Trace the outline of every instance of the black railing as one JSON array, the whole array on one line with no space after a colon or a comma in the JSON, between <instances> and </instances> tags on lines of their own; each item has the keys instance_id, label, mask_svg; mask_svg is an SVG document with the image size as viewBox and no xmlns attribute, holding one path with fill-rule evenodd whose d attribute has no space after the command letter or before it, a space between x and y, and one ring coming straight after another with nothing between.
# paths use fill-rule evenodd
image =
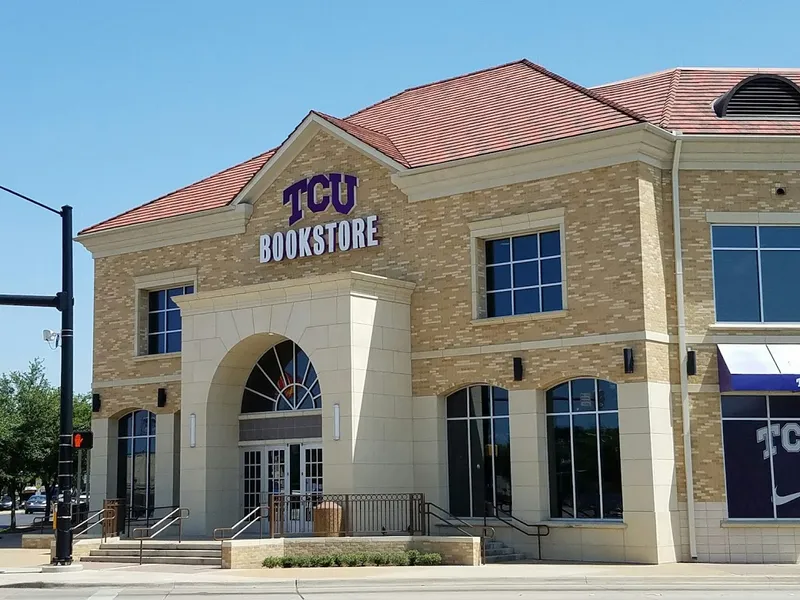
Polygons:
<instances>
[{"instance_id":1,"label":"black railing","mask_svg":"<svg viewBox=\"0 0 800 600\"><path fill-rule=\"evenodd\" d=\"M480 537L480 542L481 564L485 563L486 551L486 539L494 539L496 533L495 528L487 524L485 518L483 525L476 525L454 515L440 506L432 502L427 502L425 506L426 528L429 534L431 530L431 517L447 527L453 528L470 537Z\"/></svg>"},{"instance_id":2,"label":"black railing","mask_svg":"<svg viewBox=\"0 0 800 600\"><path fill-rule=\"evenodd\" d=\"M484 517L484 525L489 517L494 518L506 525L520 532L529 537L537 537L538 560L542 560L541 538L550 535L550 527L544 524L534 524L528 523L516 517L509 511L502 509L488 501L485 502Z\"/></svg>"},{"instance_id":3,"label":"black railing","mask_svg":"<svg viewBox=\"0 0 800 600\"><path fill-rule=\"evenodd\" d=\"M298 494L284 495L266 494L261 502L267 506L270 537L313 536L419 535L425 535L425 494Z\"/></svg>"},{"instance_id":4,"label":"black railing","mask_svg":"<svg viewBox=\"0 0 800 600\"><path fill-rule=\"evenodd\" d=\"M152 524L156 523L178 507L177 505L173 506L155 506L151 507L132 505L130 506L125 506L124 511L125 518L124 529L127 533L127 537L131 538L133 529L140 528L150 528Z\"/></svg>"}]
</instances>

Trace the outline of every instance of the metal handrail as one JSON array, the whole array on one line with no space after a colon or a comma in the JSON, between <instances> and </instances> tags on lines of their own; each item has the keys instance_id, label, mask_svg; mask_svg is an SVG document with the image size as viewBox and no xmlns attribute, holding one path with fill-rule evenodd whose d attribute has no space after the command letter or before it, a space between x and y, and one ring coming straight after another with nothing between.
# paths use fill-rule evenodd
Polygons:
<instances>
[{"instance_id":1,"label":"metal handrail","mask_svg":"<svg viewBox=\"0 0 800 600\"><path fill-rule=\"evenodd\" d=\"M73 534L73 539L79 537L98 525L106 523L108 521L113 521L116 516L116 510L113 508L104 508L90 516L82 522L75 525L70 529L73 532L89 522L93 519L105 515L96 522L90 525L84 529ZM107 537L105 527L102 531L102 538L104 542Z\"/></svg>"},{"instance_id":2,"label":"metal handrail","mask_svg":"<svg viewBox=\"0 0 800 600\"><path fill-rule=\"evenodd\" d=\"M179 532L178 544L182 542L182 524L183 520L188 519L190 515L189 509L178 507L152 526L144 528L135 528L132 533L133 540L140 540L139 564L142 565L143 549L143 542L146 538L151 540L176 523L178 524ZM139 537L136 532L148 532L149 535ZM171 519L168 523L159 529L157 529L169 519ZM185 516L183 513L185 510Z\"/></svg>"},{"instance_id":3,"label":"metal handrail","mask_svg":"<svg viewBox=\"0 0 800 600\"><path fill-rule=\"evenodd\" d=\"M550 535L550 529L548 525L538 523L534 524L528 523L514 516L511 512L500 508L486 500L484 514L484 523L486 523L486 508L491 507L493 516L506 525L520 532L529 537L537 537L538 560L542 560L541 542L541 538ZM536 528L536 533L531 532L519 526L516 523L528 528ZM506 520L501 514L507 518L511 520ZM544 527L544 533L541 532Z\"/></svg>"},{"instance_id":4,"label":"metal handrail","mask_svg":"<svg viewBox=\"0 0 800 600\"><path fill-rule=\"evenodd\" d=\"M213 537L214 541L224 541L227 539L235 539L245 531L253 524L262 520L264 515L259 512L265 507L260 505L246 515L239 521L231 527L227 527L215 528L213 531ZM263 527L259 527L259 539L263 539ZM226 532L233 532L236 531L231 537L227 538L224 534ZM236 529L247 521L247 525L237 532ZM259 513L256 517L256 513Z\"/></svg>"},{"instance_id":5,"label":"metal handrail","mask_svg":"<svg viewBox=\"0 0 800 600\"><path fill-rule=\"evenodd\" d=\"M428 522L427 531L430 536L430 517L432 516L447 525L456 529L465 535L472 537L477 537L473 534L458 525L454 525L452 521L455 521L464 527L470 529L477 529L477 526L451 514L450 512L438 505L432 502L426 502L424 515L428 517ZM485 539L494 539L496 535L496 531L494 527L487 525L485 522L480 528L481 532L479 536L481 544L481 560L485 563ZM430 510L431 508L435 508L446 515L446 518Z\"/></svg>"},{"instance_id":6,"label":"metal handrail","mask_svg":"<svg viewBox=\"0 0 800 600\"><path fill-rule=\"evenodd\" d=\"M146 527L150 527L151 521L157 520L152 515L158 511L166 509L173 510L180 507L176 505L150 506L142 505L132 505L125 505L125 522L123 526L127 529L129 538L132 534L132 524L144 522ZM133 517L134 514L140 512L143 516Z\"/></svg>"}]
</instances>

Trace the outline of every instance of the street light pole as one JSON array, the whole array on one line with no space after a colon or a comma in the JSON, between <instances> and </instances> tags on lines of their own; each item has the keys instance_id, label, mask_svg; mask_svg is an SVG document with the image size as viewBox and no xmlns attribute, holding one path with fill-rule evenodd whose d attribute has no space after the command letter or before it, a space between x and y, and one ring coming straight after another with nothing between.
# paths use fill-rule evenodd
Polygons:
<instances>
[{"instance_id":1,"label":"street light pole","mask_svg":"<svg viewBox=\"0 0 800 600\"><path fill-rule=\"evenodd\" d=\"M72 468L73 450L72 445L73 423L73 312L74 308L72 234L72 207L67 205L57 210L1 185L0 189L60 216L62 221L62 290L54 296L0 295L0 305L56 307L62 314L61 344L60 417L58 477L59 495L56 529L56 552L51 564L58 565L67 565L72 563L72 497Z\"/></svg>"},{"instance_id":2,"label":"street light pole","mask_svg":"<svg viewBox=\"0 0 800 600\"><path fill-rule=\"evenodd\" d=\"M72 445L73 423L73 310L74 306L73 289L72 218L72 206L65 205L61 207L62 230L62 290L60 294L60 309L62 318L61 337L61 388L59 454L58 480L59 484L59 503L57 512L56 549L54 564L70 564L72 560L72 503L71 499L73 450Z\"/></svg>"}]
</instances>

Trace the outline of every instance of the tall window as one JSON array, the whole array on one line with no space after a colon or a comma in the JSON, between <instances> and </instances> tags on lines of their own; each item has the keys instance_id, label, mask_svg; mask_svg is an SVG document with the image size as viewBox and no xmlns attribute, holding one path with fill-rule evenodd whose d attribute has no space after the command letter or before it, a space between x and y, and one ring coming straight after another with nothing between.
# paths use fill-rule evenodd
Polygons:
<instances>
[{"instance_id":1,"label":"tall window","mask_svg":"<svg viewBox=\"0 0 800 600\"><path fill-rule=\"evenodd\" d=\"M149 310L148 319L148 354L159 354L181 351L181 316L180 309L174 301L173 297L194 293L194 285L179 287L149 292L148 297Z\"/></svg>"},{"instance_id":2,"label":"tall window","mask_svg":"<svg viewBox=\"0 0 800 600\"><path fill-rule=\"evenodd\" d=\"M316 409L321 408L321 392L317 374L307 354L293 341L287 340L278 344L269 350L258 360L245 385L241 413L277 411L290 411Z\"/></svg>"},{"instance_id":3,"label":"tall window","mask_svg":"<svg viewBox=\"0 0 800 600\"><path fill-rule=\"evenodd\" d=\"M800 519L800 414L800 403L796 396L725 396L721 400L724 457L728 512L729 518L750 519Z\"/></svg>"},{"instance_id":4,"label":"tall window","mask_svg":"<svg viewBox=\"0 0 800 600\"><path fill-rule=\"evenodd\" d=\"M453 515L461 517L483 517L488 502L504 511L511 511L511 476L509 410L508 392L500 387L473 386L460 390L446 399L450 511Z\"/></svg>"},{"instance_id":5,"label":"tall window","mask_svg":"<svg viewBox=\"0 0 800 600\"><path fill-rule=\"evenodd\" d=\"M119 498L124 498L134 518L147 514L152 514L155 503L155 463L156 433L156 415L146 410L138 410L124 416L119 420L118 441L118 488L117 493Z\"/></svg>"},{"instance_id":6,"label":"tall window","mask_svg":"<svg viewBox=\"0 0 800 600\"><path fill-rule=\"evenodd\" d=\"M721 322L800 322L800 279L797 275L800 270L800 226L742 226L714 225L712 229L714 288L716 319Z\"/></svg>"},{"instance_id":7,"label":"tall window","mask_svg":"<svg viewBox=\"0 0 800 600\"><path fill-rule=\"evenodd\" d=\"M494 317L562 310L563 306L562 271L560 230L486 241L486 269L487 317Z\"/></svg>"},{"instance_id":8,"label":"tall window","mask_svg":"<svg viewBox=\"0 0 800 600\"><path fill-rule=\"evenodd\" d=\"M552 518L622 519L622 496L618 409L616 384L607 381L594 379L576 379L551 389L546 394L548 456L550 492L550 510Z\"/></svg>"}]
</instances>

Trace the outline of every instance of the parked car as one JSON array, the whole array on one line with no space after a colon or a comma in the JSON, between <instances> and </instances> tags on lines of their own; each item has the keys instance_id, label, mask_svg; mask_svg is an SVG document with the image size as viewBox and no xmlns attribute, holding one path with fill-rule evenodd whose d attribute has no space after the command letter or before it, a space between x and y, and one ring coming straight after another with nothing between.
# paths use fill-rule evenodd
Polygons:
<instances>
[{"instance_id":1,"label":"parked car","mask_svg":"<svg viewBox=\"0 0 800 600\"><path fill-rule=\"evenodd\" d=\"M25 514L30 514L34 512L46 512L46 498L44 495L36 494L28 499L25 503Z\"/></svg>"},{"instance_id":2,"label":"parked car","mask_svg":"<svg viewBox=\"0 0 800 600\"><path fill-rule=\"evenodd\" d=\"M0 501L0 510L10 510L13 506L14 503L10 495L4 495Z\"/></svg>"}]
</instances>

